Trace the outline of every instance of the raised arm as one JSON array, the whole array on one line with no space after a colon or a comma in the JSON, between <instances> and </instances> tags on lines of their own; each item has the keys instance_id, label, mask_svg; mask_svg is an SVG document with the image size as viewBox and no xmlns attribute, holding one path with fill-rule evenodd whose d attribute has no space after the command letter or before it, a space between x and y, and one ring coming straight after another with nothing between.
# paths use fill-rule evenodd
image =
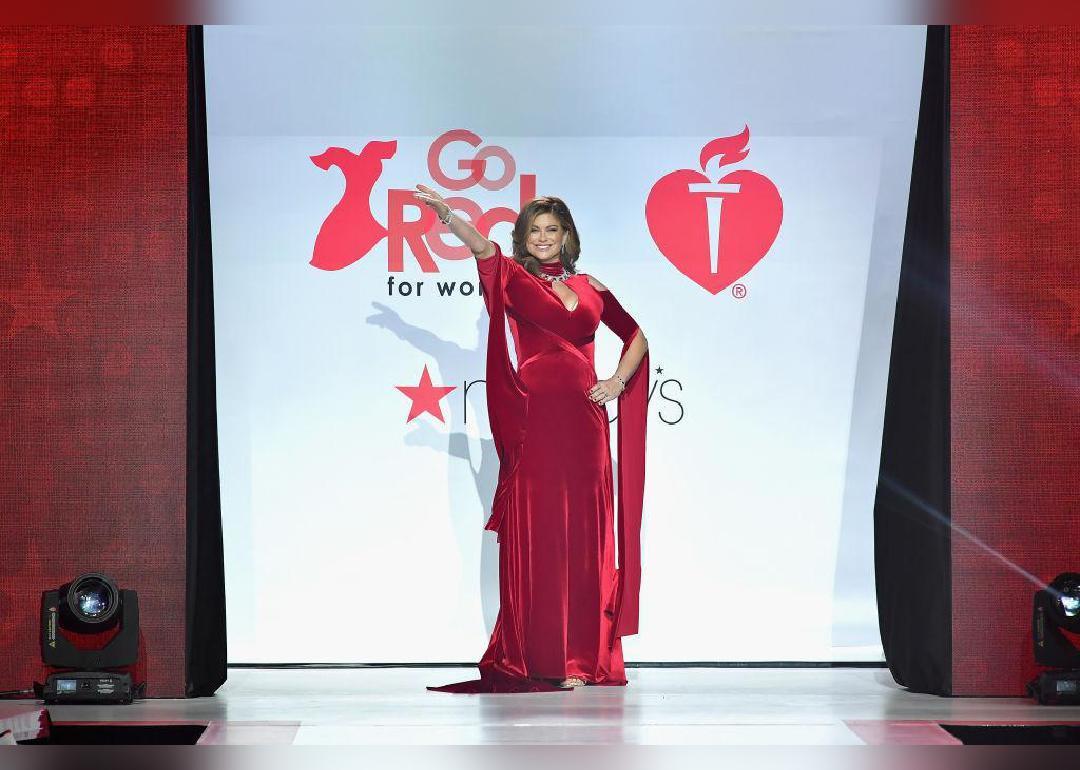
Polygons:
<instances>
[{"instance_id":1,"label":"raised arm","mask_svg":"<svg viewBox=\"0 0 1080 770\"><path fill-rule=\"evenodd\" d=\"M435 210L438 217L447 225L448 229L466 245L477 259L488 259L496 253L493 243L482 236L476 228L468 221L453 215L449 206L438 192L422 184L415 185L421 191L414 193L415 197Z\"/></svg>"}]
</instances>

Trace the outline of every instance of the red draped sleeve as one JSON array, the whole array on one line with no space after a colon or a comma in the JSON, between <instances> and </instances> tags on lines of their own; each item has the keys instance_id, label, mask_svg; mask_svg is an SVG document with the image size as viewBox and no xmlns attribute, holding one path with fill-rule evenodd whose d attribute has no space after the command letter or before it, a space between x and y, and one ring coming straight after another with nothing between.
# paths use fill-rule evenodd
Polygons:
<instances>
[{"instance_id":1,"label":"red draped sleeve","mask_svg":"<svg viewBox=\"0 0 1080 770\"><path fill-rule=\"evenodd\" d=\"M496 254L486 259L476 259L477 268L489 314L489 328L486 358L486 388L489 422L500 465L497 485L493 499L491 515L484 528L500 533L506 510L511 501L512 480L518 468L525 431L526 391L510 361L506 337L506 289L511 271L518 265L503 255L498 244L494 244Z\"/></svg>"},{"instance_id":2,"label":"red draped sleeve","mask_svg":"<svg viewBox=\"0 0 1080 770\"><path fill-rule=\"evenodd\" d=\"M636 634L638 630L640 584L641 578L640 539L644 488L646 429L649 389L650 360L648 350L618 399L617 452L618 463L617 496L618 580L613 628L614 637ZM600 290L603 306L601 321L620 337L623 343L620 359L626 352L640 328L609 290Z\"/></svg>"},{"instance_id":3,"label":"red draped sleeve","mask_svg":"<svg viewBox=\"0 0 1080 770\"><path fill-rule=\"evenodd\" d=\"M598 291L603 301L603 307L601 315L601 321L620 337L624 344L629 344L639 327L635 321L625 310L609 289Z\"/></svg>"}]
</instances>

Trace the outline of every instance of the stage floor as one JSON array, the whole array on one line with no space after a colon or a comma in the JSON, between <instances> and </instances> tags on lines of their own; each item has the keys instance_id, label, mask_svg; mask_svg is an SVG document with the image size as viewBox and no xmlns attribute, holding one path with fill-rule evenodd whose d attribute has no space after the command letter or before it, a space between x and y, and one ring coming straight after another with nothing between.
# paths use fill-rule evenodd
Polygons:
<instances>
[{"instance_id":1,"label":"stage floor","mask_svg":"<svg viewBox=\"0 0 1080 770\"><path fill-rule=\"evenodd\" d=\"M587 687L565 692L506 695L456 695L426 691L425 686L474 678L475 668L324 669L230 669L229 680L214 698L179 700L147 700L123 707L53 706L48 709L54 723L207 724L201 744L374 746L603 744L722 746L766 746L939 745L960 743L939 724L1080 723L1080 707L1042 707L1023 699L942 698L910 693L895 685L886 669L844 668L756 669L679 668L637 668L628 670L629 687Z\"/></svg>"}]
</instances>

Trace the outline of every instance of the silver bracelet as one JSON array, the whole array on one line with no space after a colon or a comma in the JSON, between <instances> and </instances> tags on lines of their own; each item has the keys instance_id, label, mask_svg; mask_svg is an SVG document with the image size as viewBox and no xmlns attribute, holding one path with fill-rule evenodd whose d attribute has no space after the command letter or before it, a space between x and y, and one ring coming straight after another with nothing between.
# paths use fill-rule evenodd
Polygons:
<instances>
[{"instance_id":1,"label":"silver bracelet","mask_svg":"<svg viewBox=\"0 0 1080 770\"><path fill-rule=\"evenodd\" d=\"M624 390L626 387L626 382L621 376L616 373L612 375L614 379L618 379L622 385Z\"/></svg>"},{"instance_id":2,"label":"silver bracelet","mask_svg":"<svg viewBox=\"0 0 1080 770\"><path fill-rule=\"evenodd\" d=\"M449 226L452 216L452 210L448 209L445 219L440 216L439 219L444 225Z\"/></svg>"}]
</instances>

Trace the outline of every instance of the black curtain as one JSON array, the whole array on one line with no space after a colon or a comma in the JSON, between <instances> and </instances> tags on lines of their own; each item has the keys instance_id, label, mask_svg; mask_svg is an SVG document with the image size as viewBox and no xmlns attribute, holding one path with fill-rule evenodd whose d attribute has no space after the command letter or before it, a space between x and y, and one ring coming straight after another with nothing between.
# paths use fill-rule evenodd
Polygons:
<instances>
[{"instance_id":1,"label":"black curtain","mask_svg":"<svg viewBox=\"0 0 1080 770\"><path fill-rule=\"evenodd\" d=\"M225 682L227 661L224 574L217 433L213 290L202 27L188 27L187 42L188 82L188 256L187 285L188 318L187 379L187 527L186 692L188 697L211 695Z\"/></svg>"},{"instance_id":2,"label":"black curtain","mask_svg":"<svg viewBox=\"0 0 1080 770\"><path fill-rule=\"evenodd\" d=\"M928 26L924 71L888 381L880 469L874 510L876 587L880 631L888 668L897 683L919 692L950 694L951 688L950 374L949 213L949 28L945 26Z\"/></svg>"}]
</instances>

